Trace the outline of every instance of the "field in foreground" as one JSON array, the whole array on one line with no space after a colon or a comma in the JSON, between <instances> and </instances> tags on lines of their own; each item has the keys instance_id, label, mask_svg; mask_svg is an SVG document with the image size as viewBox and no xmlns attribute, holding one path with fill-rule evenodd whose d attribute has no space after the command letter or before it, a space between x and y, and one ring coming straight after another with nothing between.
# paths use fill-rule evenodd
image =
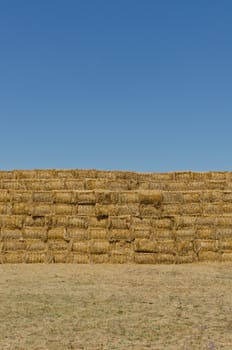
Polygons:
<instances>
[{"instance_id":1,"label":"field in foreground","mask_svg":"<svg viewBox=\"0 0 232 350\"><path fill-rule=\"evenodd\" d=\"M90 350L107 349L163 349L167 350L176 349L181 350L198 349L203 350L232 349L232 264L205 264L190 265L83 265L62 264L52 265L0 265L0 349L24 350L47 349L51 350L80 349Z\"/></svg>"}]
</instances>

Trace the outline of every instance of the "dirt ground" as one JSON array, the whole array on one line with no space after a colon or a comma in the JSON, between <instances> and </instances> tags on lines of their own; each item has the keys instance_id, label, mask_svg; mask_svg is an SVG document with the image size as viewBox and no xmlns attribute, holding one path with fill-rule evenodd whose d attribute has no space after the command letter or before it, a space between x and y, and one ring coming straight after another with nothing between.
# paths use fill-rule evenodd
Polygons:
<instances>
[{"instance_id":1,"label":"dirt ground","mask_svg":"<svg viewBox=\"0 0 232 350\"><path fill-rule=\"evenodd\" d=\"M232 349L232 264L209 263L192 265L81 265L63 264L43 265L39 264L29 265L0 265L0 349L24 350L47 349L51 350L80 349L90 350L119 349L161 349L169 350L176 349L181 350L198 349L203 350Z\"/></svg>"}]
</instances>

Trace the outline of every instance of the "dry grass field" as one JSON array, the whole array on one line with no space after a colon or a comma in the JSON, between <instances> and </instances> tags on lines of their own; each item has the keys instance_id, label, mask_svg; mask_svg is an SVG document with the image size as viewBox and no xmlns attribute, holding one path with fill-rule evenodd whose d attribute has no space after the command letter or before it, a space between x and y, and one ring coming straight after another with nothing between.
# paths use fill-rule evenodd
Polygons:
<instances>
[{"instance_id":1,"label":"dry grass field","mask_svg":"<svg viewBox=\"0 0 232 350\"><path fill-rule=\"evenodd\" d=\"M163 266L159 265L80 265L64 264L42 265L38 264L30 265L0 265L0 349L25 350L47 349L51 350L78 349L92 350L109 349L146 349L187 350L198 349L203 350L232 349L232 264L206 263L202 264L176 265Z\"/></svg>"}]
</instances>

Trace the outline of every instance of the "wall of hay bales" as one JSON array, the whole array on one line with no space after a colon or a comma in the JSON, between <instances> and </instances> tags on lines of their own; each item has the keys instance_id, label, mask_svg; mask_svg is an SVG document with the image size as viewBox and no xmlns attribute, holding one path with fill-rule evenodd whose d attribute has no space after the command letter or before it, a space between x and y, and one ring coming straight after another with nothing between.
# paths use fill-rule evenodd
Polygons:
<instances>
[{"instance_id":1,"label":"wall of hay bales","mask_svg":"<svg viewBox=\"0 0 232 350\"><path fill-rule=\"evenodd\" d=\"M223 261L232 260L232 172L185 172L155 173L113 172L90 170L32 170L30 171L0 171L0 263L39 263L43 262L106 263L188 263L199 261Z\"/></svg>"}]
</instances>

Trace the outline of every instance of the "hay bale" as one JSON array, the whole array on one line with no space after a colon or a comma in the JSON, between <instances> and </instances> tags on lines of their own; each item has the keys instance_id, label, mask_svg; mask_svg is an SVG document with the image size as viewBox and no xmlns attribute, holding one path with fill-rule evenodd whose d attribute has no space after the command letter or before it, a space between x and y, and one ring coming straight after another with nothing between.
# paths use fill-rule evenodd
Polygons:
<instances>
[{"instance_id":1,"label":"hay bale","mask_svg":"<svg viewBox=\"0 0 232 350\"><path fill-rule=\"evenodd\" d=\"M108 235L108 230L105 228L99 228L95 227L97 228L90 228L88 229L89 239L98 239L102 240L107 239Z\"/></svg>"},{"instance_id":2,"label":"hay bale","mask_svg":"<svg viewBox=\"0 0 232 350\"><path fill-rule=\"evenodd\" d=\"M0 190L0 202L9 202L10 200L10 192L7 190Z\"/></svg>"},{"instance_id":3,"label":"hay bale","mask_svg":"<svg viewBox=\"0 0 232 350\"><path fill-rule=\"evenodd\" d=\"M51 213L51 208L52 208L50 204L42 203L37 203L35 204L34 202L33 207L29 206L31 207L30 210L31 208L30 214L31 212L32 216L41 216L50 215Z\"/></svg>"},{"instance_id":4,"label":"hay bale","mask_svg":"<svg viewBox=\"0 0 232 350\"><path fill-rule=\"evenodd\" d=\"M157 242L149 240L150 239L135 239L134 247L134 251L136 252L147 253L154 253L159 251L158 247Z\"/></svg>"},{"instance_id":5,"label":"hay bale","mask_svg":"<svg viewBox=\"0 0 232 350\"><path fill-rule=\"evenodd\" d=\"M220 214L222 213L228 215L232 215L232 204L230 203L226 203L222 205L220 209L220 211L221 209Z\"/></svg>"},{"instance_id":6,"label":"hay bale","mask_svg":"<svg viewBox=\"0 0 232 350\"><path fill-rule=\"evenodd\" d=\"M45 253L41 253L35 252L31 253L27 252L24 256L24 263L45 263Z\"/></svg>"},{"instance_id":7,"label":"hay bale","mask_svg":"<svg viewBox=\"0 0 232 350\"><path fill-rule=\"evenodd\" d=\"M58 239L62 240L64 237L64 227L54 227L56 228L52 228L48 230L48 239Z\"/></svg>"},{"instance_id":8,"label":"hay bale","mask_svg":"<svg viewBox=\"0 0 232 350\"><path fill-rule=\"evenodd\" d=\"M178 216L173 216L174 221L176 229L177 228L192 228L196 225L195 224L199 218L194 216L183 216L176 215Z\"/></svg>"},{"instance_id":9,"label":"hay bale","mask_svg":"<svg viewBox=\"0 0 232 350\"><path fill-rule=\"evenodd\" d=\"M134 257L129 257L128 255L124 254L118 254L114 253L109 255L109 263L116 264L123 264L132 262L133 258Z\"/></svg>"},{"instance_id":10,"label":"hay bale","mask_svg":"<svg viewBox=\"0 0 232 350\"><path fill-rule=\"evenodd\" d=\"M150 229L151 225L152 227L152 222L151 218L146 218L142 217L144 218L138 217L131 217L131 227L134 228L146 229Z\"/></svg>"},{"instance_id":11,"label":"hay bale","mask_svg":"<svg viewBox=\"0 0 232 350\"><path fill-rule=\"evenodd\" d=\"M107 186L108 189L112 191L126 191L130 189L129 187L130 187L129 183L127 181L119 180L114 180L116 181L112 180L113 181L109 180Z\"/></svg>"},{"instance_id":12,"label":"hay bale","mask_svg":"<svg viewBox=\"0 0 232 350\"><path fill-rule=\"evenodd\" d=\"M25 240L41 240L42 242L46 242L48 238L48 229L46 226L42 227L27 227L25 226L22 231L22 235Z\"/></svg>"},{"instance_id":13,"label":"hay bale","mask_svg":"<svg viewBox=\"0 0 232 350\"><path fill-rule=\"evenodd\" d=\"M46 243L36 239L33 239L35 240L31 240L24 243L26 243L26 250L29 251L45 251L47 249L47 245Z\"/></svg>"},{"instance_id":14,"label":"hay bale","mask_svg":"<svg viewBox=\"0 0 232 350\"><path fill-rule=\"evenodd\" d=\"M80 204L82 205L78 205L78 215L83 216L91 216L95 215L95 205L90 205Z\"/></svg>"},{"instance_id":15,"label":"hay bale","mask_svg":"<svg viewBox=\"0 0 232 350\"><path fill-rule=\"evenodd\" d=\"M179 255L176 256L175 263L177 264L188 263L192 263L197 261L198 259L197 255L195 255L197 254L191 251L190 250L187 254Z\"/></svg>"},{"instance_id":16,"label":"hay bale","mask_svg":"<svg viewBox=\"0 0 232 350\"><path fill-rule=\"evenodd\" d=\"M132 204L129 204L125 205L118 205L118 214L119 216L124 215L139 216L139 207L138 203L137 205Z\"/></svg>"},{"instance_id":17,"label":"hay bale","mask_svg":"<svg viewBox=\"0 0 232 350\"><path fill-rule=\"evenodd\" d=\"M206 227L205 226L197 228L196 233L196 238L199 239L208 240L212 239L216 239L216 232L215 227Z\"/></svg>"},{"instance_id":18,"label":"hay bale","mask_svg":"<svg viewBox=\"0 0 232 350\"><path fill-rule=\"evenodd\" d=\"M155 207L152 205L140 205L139 212L140 212L140 216L143 217L157 217L157 219L160 215L160 210L156 207Z\"/></svg>"},{"instance_id":19,"label":"hay bale","mask_svg":"<svg viewBox=\"0 0 232 350\"><path fill-rule=\"evenodd\" d=\"M159 254L160 253L174 254L176 251L175 241L173 240L160 240L162 241L157 241L156 244Z\"/></svg>"},{"instance_id":20,"label":"hay bale","mask_svg":"<svg viewBox=\"0 0 232 350\"><path fill-rule=\"evenodd\" d=\"M115 216L119 213L118 212L117 206L116 206L112 204L108 205L102 204L98 204L97 202L96 207L96 216L99 218L105 218L109 216Z\"/></svg>"},{"instance_id":21,"label":"hay bale","mask_svg":"<svg viewBox=\"0 0 232 350\"><path fill-rule=\"evenodd\" d=\"M130 230L126 229L111 229L108 233L108 241L111 242L116 242L122 240L131 240L132 238L132 234Z\"/></svg>"},{"instance_id":22,"label":"hay bale","mask_svg":"<svg viewBox=\"0 0 232 350\"><path fill-rule=\"evenodd\" d=\"M124 204L139 203L139 196L138 191L121 191L123 192L119 192L119 198L118 200L120 204Z\"/></svg>"},{"instance_id":23,"label":"hay bale","mask_svg":"<svg viewBox=\"0 0 232 350\"><path fill-rule=\"evenodd\" d=\"M156 263L156 254L152 253L135 253L134 256L134 262L137 264L152 264Z\"/></svg>"},{"instance_id":24,"label":"hay bale","mask_svg":"<svg viewBox=\"0 0 232 350\"><path fill-rule=\"evenodd\" d=\"M153 230L152 237L154 239L162 241L163 240L171 240L175 238L175 231L171 229L159 228L157 228Z\"/></svg>"},{"instance_id":25,"label":"hay bale","mask_svg":"<svg viewBox=\"0 0 232 350\"><path fill-rule=\"evenodd\" d=\"M203 203L203 214L207 216L208 215L212 215L214 216L224 214L226 212L224 206L220 203Z\"/></svg>"},{"instance_id":26,"label":"hay bale","mask_svg":"<svg viewBox=\"0 0 232 350\"><path fill-rule=\"evenodd\" d=\"M165 204L165 202L162 206L162 215L165 216L175 216L182 215L182 204L177 203L175 204Z\"/></svg>"},{"instance_id":27,"label":"hay bale","mask_svg":"<svg viewBox=\"0 0 232 350\"><path fill-rule=\"evenodd\" d=\"M54 191L53 194L53 199L54 203L71 204L75 203L75 194L74 192L69 190L70 191Z\"/></svg>"},{"instance_id":28,"label":"hay bale","mask_svg":"<svg viewBox=\"0 0 232 350\"><path fill-rule=\"evenodd\" d=\"M0 215L0 227L10 228L15 229L22 228L23 222L23 215Z\"/></svg>"},{"instance_id":29,"label":"hay bale","mask_svg":"<svg viewBox=\"0 0 232 350\"><path fill-rule=\"evenodd\" d=\"M48 240L48 248L49 250L54 252L55 251L65 251L70 250L70 246L69 243L68 243L63 240L53 239L55 240Z\"/></svg>"},{"instance_id":30,"label":"hay bale","mask_svg":"<svg viewBox=\"0 0 232 350\"><path fill-rule=\"evenodd\" d=\"M70 216L74 214L75 210L75 206L74 206L70 204L54 204L52 208L53 210L54 215L70 215Z\"/></svg>"},{"instance_id":31,"label":"hay bale","mask_svg":"<svg viewBox=\"0 0 232 350\"><path fill-rule=\"evenodd\" d=\"M2 227L0 231L1 235L0 233L1 240L19 240L22 236L22 231L20 229L8 228Z\"/></svg>"},{"instance_id":32,"label":"hay bale","mask_svg":"<svg viewBox=\"0 0 232 350\"><path fill-rule=\"evenodd\" d=\"M154 227L156 227L158 229L169 229L169 230L173 228L175 224L174 218L172 217L165 217L163 218L159 218L154 220Z\"/></svg>"},{"instance_id":33,"label":"hay bale","mask_svg":"<svg viewBox=\"0 0 232 350\"><path fill-rule=\"evenodd\" d=\"M48 217L42 216L24 216L23 218L24 224L25 226L32 227L36 226L41 227L45 226Z\"/></svg>"},{"instance_id":34,"label":"hay bale","mask_svg":"<svg viewBox=\"0 0 232 350\"><path fill-rule=\"evenodd\" d=\"M32 201L35 202L42 202L49 203L53 202L53 196L52 192L48 191L40 191L38 192L33 192L32 197Z\"/></svg>"},{"instance_id":35,"label":"hay bale","mask_svg":"<svg viewBox=\"0 0 232 350\"><path fill-rule=\"evenodd\" d=\"M156 255L156 260L155 258L156 263L161 264L172 264L176 262L176 256L173 254L160 254L160 253Z\"/></svg>"},{"instance_id":36,"label":"hay bale","mask_svg":"<svg viewBox=\"0 0 232 350\"><path fill-rule=\"evenodd\" d=\"M72 228L68 228L69 236L70 236L70 240L74 241L75 242L86 240L88 240L89 234L88 235L88 230L86 229Z\"/></svg>"},{"instance_id":37,"label":"hay bale","mask_svg":"<svg viewBox=\"0 0 232 350\"><path fill-rule=\"evenodd\" d=\"M73 254L72 254L67 258L71 260L69 262L73 263L82 264L88 264L89 262L89 258L88 254L84 254L75 253Z\"/></svg>"},{"instance_id":38,"label":"hay bale","mask_svg":"<svg viewBox=\"0 0 232 350\"><path fill-rule=\"evenodd\" d=\"M217 227L222 227L231 228L232 230L232 216L230 215L226 216L218 216L215 218L216 217L212 217L210 218L214 219L213 226L215 223Z\"/></svg>"},{"instance_id":39,"label":"hay bale","mask_svg":"<svg viewBox=\"0 0 232 350\"><path fill-rule=\"evenodd\" d=\"M89 241L80 241L78 242L73 242L72 245L72 250L73 252L84 253L88 253L89 251Z\"/></svg>"},{"instance_id":40,"label":"hay bale","mask_svg":"<svg viewBox=\"0 0 232 350\"><path fill-rule=\"evenodd\" d=\"M111 216L109 220L109 229L129 229L131 220L130 221L130 216L122 216L120 217L116 216Z\"/></svg>"},{"instance_id":41,"label":"hay bale","mask_svg":"<svg viewBox=\"0 0 232 350\"><path fill-rule=\"evenodd\" d=\"M75 228L83 229L87 229L89 225L89 221L91 219L86 217L87 216L80 217L82 216L73 216L69 217L67 222L67 226Z\"/></svg>"},{"instance_id":42,"label":"hay bale","mask_svg":"<svg viewBox=\"0 0 232 350\"><path fill-rule=\"evenodd\" d=\"M109 242L101 240L91 240L89 243L89 250L91 254L102 254L109 253L110 249L110 245Z\"/></svg>"},{"instance_id":43,"label":"hay bale","mask_svg":"<svg viewBox=\"0 0 232 350\"><path fill-rule=\"evenodd\" d=\"M15 215L31 215L32 213L32 209L33 211L32 205L29 203L15 203L17 202L13 203L12 210L12 214Z\"/></svg>"},{"instance_id":44,"label":"hay bale","mask_svg":"<svg viewBox=\"0 0 232 350\"><path fill-rule=\"evenodd\" d=\"M67 253L61 252L53 252L53 262L56 263L66 263L68 258Z\"/></svg>"},{"instance_id":45,"label":"hay bale","mask_svg":"<svg viewBox=\"0 0 232 350\"><path fill-rule=\"evenodd\" d=\"M108 216L104 217L106 216L93 216L89 217L89 228L107 228L108 226Z\"/></svg>"},{"instance_id":46,"label":"hay bale","mask_svg":"<svg viewBox=\"0 0 232 350\"><path fill-rule=\"evenodd\" d=\"M198 260L201 261L221 261L221 254L219 252L209 251L200 251L198 255Z\"/></svg>"},{"instance_id":47,"label":"hay bale","mask_svg":"<svg viewBox=\"0 0 232 350\"><path fill-rule=\"evenodd\" d=\"M178 253L178 256L180 256L188 254L190 252L194 253L194 245L193 240L179 240L177 241L176 242L176 249Z\"/></svg>"},{"instance_id":48,"label":"hay bale","mask_svg":"<svg viewBox=\"0 0 232 350\"><path fill-rule=\"evenodd\" d=\"M188 191L183 193L183 199L184 203L200 203L201 201L201 196L203 192L193 191Z\"/></svg>"},{"instance_id":49,"label":"hay bale","mask_svg":"<svg viewBox=\"0 0 232 350\"><path fill-rule=\"evenodd\" d=\"M24 262L24 258L25 254L23 251L17 251L15 252L6 252L1 254L1 259L2 263L9 264L23 263Z\"/></svg>"},{"instance_id":50,"label":"hay bale","mask_svg":"<svg viewBox=\"0 0 232 350\"><path fill-rule=\"evenodd\" d=\"M194 251L198 252L203 251L218 251L219 245L219 241L217 240L195 240L194 243Z\"/></svg>"},{"instance_id":51,"label":"hay bale","mask_svg":"<svg viewBox=\"0 0 232 350\"><path fill-rule=\"evenodd\" d=\"M231 251L232 254L232 237L228 239L220 239L219 242L219 247L220 251L224 251L227 250Z\"/></svg>"},{"instance_id":52,"label":"hay bale","mask_svg":"<svg viewBox=\"0 0 232 350\"><path fill-rule=\"evenodd\" d=\"M75 192L76 196L76 203L86 205L96 204L96 196L94 191L77 191L79 192Z\"/></svg>"},{"instance_id":53,"label":"hay bale","mask_svg":"<svg viewBox=\"0 0 232 350\"><path fill-rule=\"evenodd\" d=\"M21 242L17 240L7 240L9 241L4 241L2 244L2 249L0 249L4 252L19 251L24 251L26 248L26 244L25 242Z\"/></svg>"},{"instance_id":54,"label":"hay bale","mask_svg":"<svg viewBox=\"0 0 232 350\"><path fill-rule=\"evenodd\" d=\"M151 235L151 229L149 228L145 229L141 228L133 228L132 232L133 232L132 234L133 238L138 239L149 239Z\"/></svg>"},{"instance_id":55,"label":"hay bale","mask_svg":"<svg viewBox=\"0 0 232 350\"><path fill-rule=\"evenodd\" d=\"M140 191L138 192L139 196L139 200L140 204L144 204L146 205L148 204L153 205L159 207L161 203L163 200L163 193L160 191L152 191L146 190L148 191L143 190L145 191Z\"/></svg>"},{"instance_id":56,"label":"hay bale","mask_svg":"<svg viewBox=\"0 0 232 350\"><path fill-rule=\"evenodd\" d=\"M219 239L228 239L232 238L232 226L231 228L227 228L221 227L222 228L217 228L216 231L216 238Z\"/></svg>"},{"instance_id":57,"label":"hay bale","mask_svg":"<svg viewBox=\"0 0 232 350\"><path fill-rule=\"evenodd\" d=\"M94 264L105 263L109 263L110 259L108 254L91 254L89 257L89 262Z\"/></svg>"},{"instance_id":58,"label":"hay bale","mask_svg":"<svg viewBox=\"0 0 232 350\"><path fill-rule=\"evenodd\" d=\"M84 180L82 179L66 179L65 182L65 188L66 190L70 190L77 191L84 190L85 188Z\"/></svg>"},{"instance_id":59,"label":"hay bale","mask_svg":"<svg viewBox=\"0 0 232 350\"><path fill-rule=\"evenodd\" d=\"M103 190L99 190L95 192L96 196L96 202L100 204L108 204L106 205L112 204L116 204L118 201L118 192L112 191Z\"/></svg>"},{"instance_id":60,"label":"hay bale","mask_svg":"<svg viewBox=\"0 0 232 350\"><path fill-rule=\"evenodd\" d=\"M163 197L162 202L167 204L168 203L183 203L183 193L179 192L174 192L176 191L171 192L167 191L163 191L162 193Z\"/></svg>"},{"instance_id":61,"label":"hay bale","mask_svg":"<svg viewBox=\"0 0 232 350\"><path fill-rule=\"evenodd\" d=\"M232 252L230 251L225 251L227 252L222 252L221 257L221 261L224 262L231 262L232 260Z\"/></svg>"},{"instance_id":62,"label":"hay bale","mask_svg":"<svg viewBox=\"0 0 232 350\"><path fill-rule=\"evenodd\" d=\"M177 229L175 232L176 239L180 240L184 239L185 240L190 239L188 240L193 240L195 238L196 234L196 230L194 228L190 229L192 228L179 228L181 229Z\"/></svg>"}]
</instances>

